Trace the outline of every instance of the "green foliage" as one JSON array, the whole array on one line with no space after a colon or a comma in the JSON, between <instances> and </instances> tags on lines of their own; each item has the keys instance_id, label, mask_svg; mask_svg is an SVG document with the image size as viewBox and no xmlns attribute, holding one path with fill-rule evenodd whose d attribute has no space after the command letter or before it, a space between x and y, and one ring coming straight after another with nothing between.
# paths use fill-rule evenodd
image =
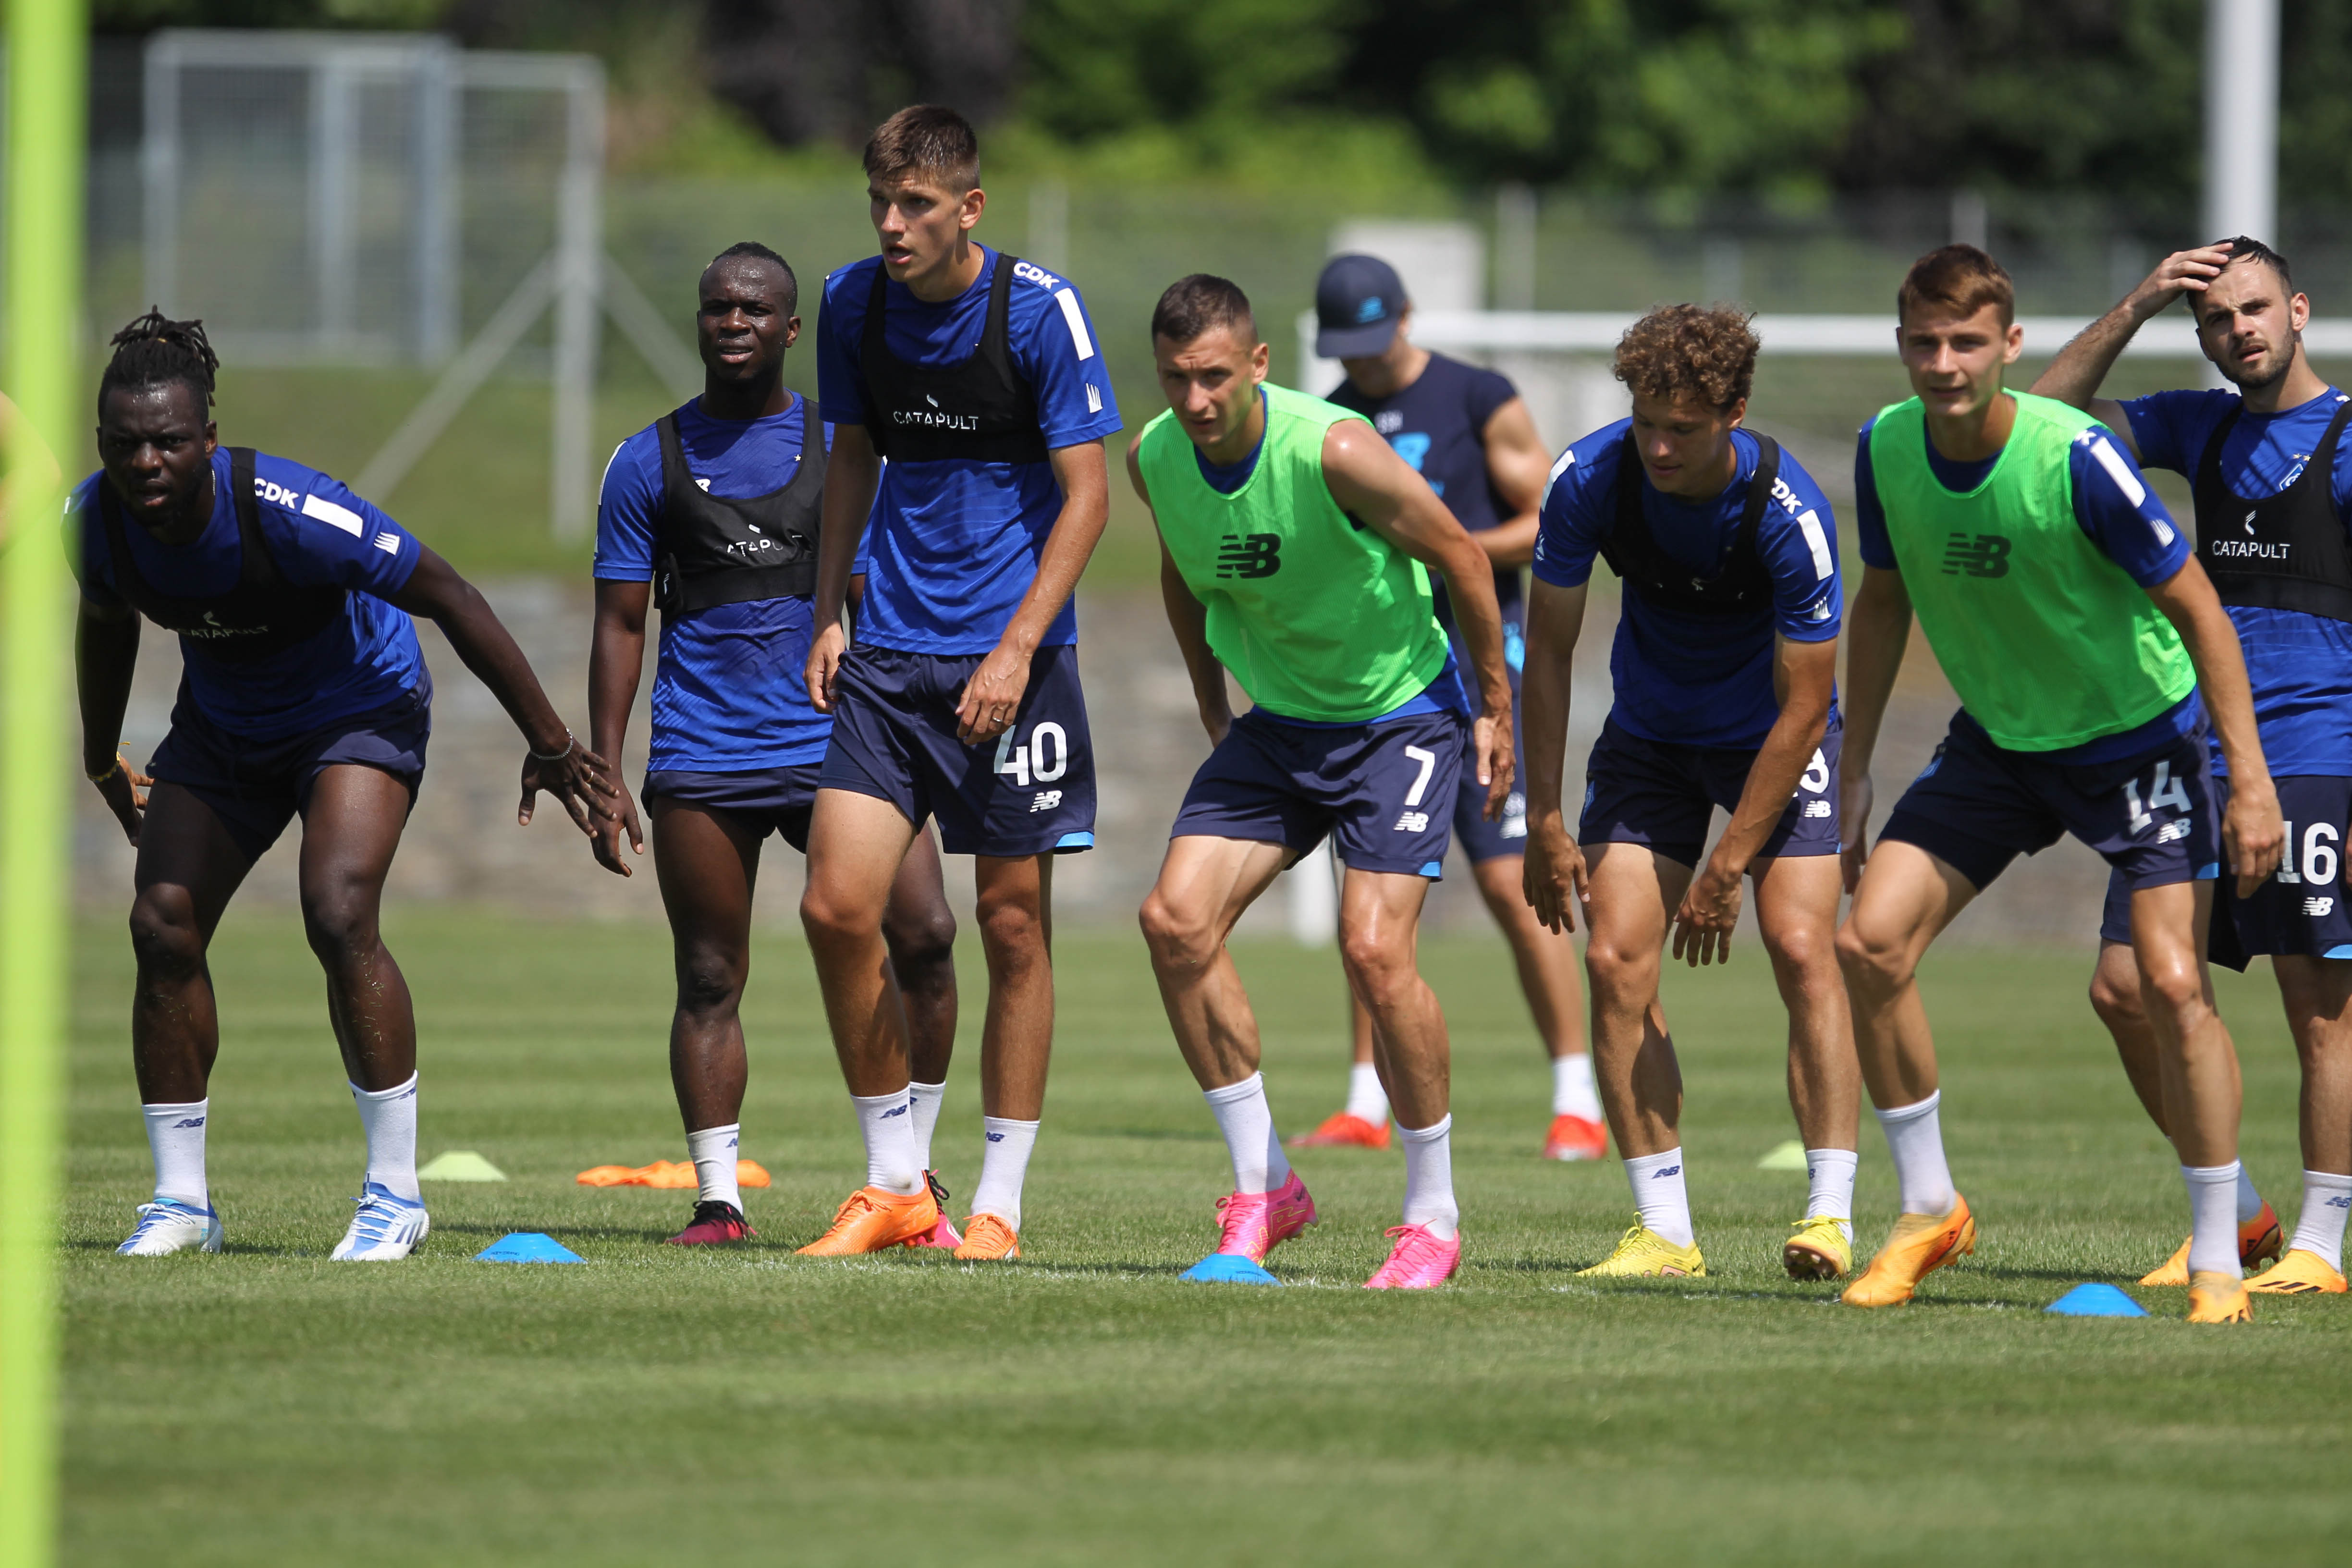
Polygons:
<instances>
[{"instance_id":1,"label":"green foliage","mask_svg":"<svg viewBox=\"0 0 2352 1568\"><path fill-rule=\"evenodd\" d=\"M449 8L448 0L92 0L91 17L94 29L101 33L139 32L167 26L382 29L415 30L435 26Z\"/></svg>"}]
</instances>

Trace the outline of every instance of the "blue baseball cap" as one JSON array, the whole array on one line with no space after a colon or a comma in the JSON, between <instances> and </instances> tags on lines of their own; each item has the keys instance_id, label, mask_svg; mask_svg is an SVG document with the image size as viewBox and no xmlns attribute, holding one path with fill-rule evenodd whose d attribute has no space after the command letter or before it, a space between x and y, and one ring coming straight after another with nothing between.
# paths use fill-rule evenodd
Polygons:
<instances>
[{"instance_id":1,"label":"blue baseball cap","mask_svg":"<svg viewBox=\"0 0 2352 1568\"><path fill-rule=\"evenodd\" d=\"M1328 359L1369 357L1387 351L1408 300L1400 275L1386 262L1368 255L1348 253L1328 260L1318 279L1316 294L1318 321L1317 355Z\"/></svg>"}]
</instances>

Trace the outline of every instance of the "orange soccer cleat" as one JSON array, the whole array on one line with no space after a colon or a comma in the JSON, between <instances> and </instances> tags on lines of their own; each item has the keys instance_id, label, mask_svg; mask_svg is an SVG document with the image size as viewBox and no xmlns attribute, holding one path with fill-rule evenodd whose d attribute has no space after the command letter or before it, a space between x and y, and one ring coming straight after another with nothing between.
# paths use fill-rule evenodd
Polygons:
<instances>
[{"instance_id":1,"label":"orange soccer cleat","mask_svg":"<svg viewBox=\"0 0 2352 1568\"><path fill-rule=\"evenodd\" d=\"M2347 1293L2347 1282L2345 1275L2316 1254L2300 1247L2289 1249L2276 1264L2261 1275L2246 1281L2247 1289L2253 1293L2284 1294Z\"/></svg>"},{"instance_id":2,"label":"orange soccer cleat","mask_svg":"<svg viewBox=\"0 0 2352 1568\"><path fill-rule=\"evenodd\" d=\"M1289 1146L1297 1148L1357 1147L1378 1150L1388 1148L1391 1139L1391 1129L1386 1121L1376 1124L1344 1110L1328 1118L1314 1131L1289 1140Z\"/></svg>"},{"instance_id":3,"label":"orange soccer cleat","mask_svg":"<svg viewBox=\"0 0 2352 1568\"><path fill-rule=\"evenodd\" d=\"M2280 1223L2269 1202L2265 1201L2255 1217L2240 1225L2241 1268L2250 1270L2279 1258L2284 1245ZM2144 1288L2185 1288L2191 1282L2188 1261L2190 1241L2185 1238L2176 1252L2167 1262L2137 1281Z\"/></svg>"},{"instance_id":4,"label":"orange soccer cleat","mask_svg":"<svg viewBox=\"0 0 2352 1568\"><path fill-rule=\"evenodd\" d=\"M1013 1260L1020 1257L1017 1233L996 1215L982 1213L970 1216L965 1223L963 1242L955 1250L955 1258L963 1260Z\"/></svg>"},{"instance_id":5,"label":"orange soccer cleat","mask_svg":"<svg viewBox=\"0 0 2352 1568\"><path fill-rule=\"evenodd\" d=\"M1904 1213L1864 1274L1845 1289L1841 1299L1849 1305L1871 1308L1907 1304L1920 1280L1931 1272L1974 1250L1977 1229L1966 1201L1956 1193L1952 1209L1943 1216Z\"/></svg>"},{"instance_id":6,"label":"orange soccer cleat","mask_svg":"<svg viewBox=\"0 0 2352 1568\"><path fill-rule=\"evenodd\" d=\"M2251 1299L2243 1280L2235 1275L2212 1271L2194 1272L2189 1287L2189 1310L2186 1321L2194 1323L2241 1323L2252 1321Z\"/></svg>"},{"instance_id":7,"label":"orange soccer cleat","mask_svg":"<svg viewBox=\"0 0 2352 1568\"><path fill-rule=\"evenodd\" d=\"M827 1231L814 1243L797 1249L800 1255L820 1257L861 1255L883 1250L931 1233L941 1216L928 1186L913 1194L897 1194L871 1185L859 1188L841 1205Z\"/></svg>"},{"instance_id":8,"label":"orange soccer cleat","mask_svg":"<svg viewBox=\"0 0 2352 1568\"><path fill-rule=\"evenodd\" d=\"M1604 1123L1568 1113L1561 1113L1553 1118L1542 1152L1544 1159L1567 1162L1600 1161L1606 1156L1607 1132Z\"/></svg>"}]
</instances>

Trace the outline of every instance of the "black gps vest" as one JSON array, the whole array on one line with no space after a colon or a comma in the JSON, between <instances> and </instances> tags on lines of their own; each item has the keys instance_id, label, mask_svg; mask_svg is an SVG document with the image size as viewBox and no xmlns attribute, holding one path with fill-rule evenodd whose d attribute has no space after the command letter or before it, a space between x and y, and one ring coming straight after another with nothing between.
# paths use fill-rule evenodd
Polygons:
<instances>
[{"instance_id":1,"label":"black gps vest","mask_svg":"<svg viewBox=\"0 0 2352 1568\"><path fill-rule=\"evenodd\" d=\"M301 586L287 582L268 550L259 528L254 448L230 447L232 503L239 534L240 565L237 582L224 595L202 597L170 595L158 590L141 572L130 551L121 506L103 477L96 489L118 591L145 618L201 646L210 657L230 663L255 662L315 637L345 613L348 590L339 586Z\"/></svg>"},{"instance_id":2,"label":"black gps vest","mask_svg":"<svg viewBox=\"0 0 2352 1568\"><path fill-rule=\"evenodd\" d=\"M2294 480L2284 489L2256 500L2234 495L2221 477L2221 453L2243 408L2233 407L2211 434L2192 480L2199 557L2223 604L2292 610L2352 623L2352 542L2334 505L2332 479L2339 440L2352 412L2352 399L2340 404L2320 443Z\"/></svg>"},{"instance_id":3,"label":"black gps vest","mask_svg":"<svg viewBox=\"0 0 2352 1568\"><path fill-rule=\"evenodd\" d=\"M1018 258L999 251L995 259L982 335L973 353L954 364L932 366L906 363L890 353L885 341L886 268L877 264L864 321L860 360L866 401L866 431L877 452L898 462L950 459L1015 463L1045 461L1049 456L1038 421L1034 390L1013 363L1009 344L1009 295Z\"/></svg>"},{"instance_id":4,"label":"black gps vest","mask_svg":"<svg viewBox=\"0 0 2352 1568\"><path fill-rule=\"evenodd\" d=\"M794 474L785 486L764 496L746 499L718 498L702 490L687 466L673 412L656 422L662 459L664 500L658 523L655 603L666 616L689 613L716 605L814 595L826 458L821 426L811 417L809 400L797 398L801 448Z\"/></svg>"},{"instance_id":5,"label":"black gps vest","mask_svg":"<svg viewBox=\"0 0 2352 1568\"><path fill-rule=\"evenodd\" d=\"M1752 616L1772 605L1772 581L1756 544L1761 519L1778 477L1780 451L1772 437L1758 435L1759 460L1749 484L1738 531L1717 576L1702 578L1659 546L1640 505L1643 474L1634 438L1629 430L1623 440L1615 482L1614 521L1599 552L1626 584L1659 607L1689 614Z\"/></svg>"}]
</instances>

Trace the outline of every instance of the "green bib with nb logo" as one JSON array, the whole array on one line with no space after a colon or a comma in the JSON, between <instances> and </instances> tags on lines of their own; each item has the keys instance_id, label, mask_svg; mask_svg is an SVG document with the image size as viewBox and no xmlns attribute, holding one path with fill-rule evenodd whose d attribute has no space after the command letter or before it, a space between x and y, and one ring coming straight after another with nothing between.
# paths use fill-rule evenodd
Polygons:
<instances>
[{"instance_id":1,"label":"green bib with nb logo","mask_svg":"<svg viewBox=\"0 0 2352 1568\"><path fill-rule=\"evenodd\" d=\"M2014 393L2018 411L2011 435L1982 483L1965 494L1946 489L1927 464L1924 407L1916 397L1881 411L1869 435L1871 467L1893 550L1922 629L1963 705L2000 746L2020 752L2053 752L2126 731L2159 716L2194 689L2196 671L2177 633L2138 584L2082 531L2074 510L2069 447L2100 426L2085 413L2055 400Z\"/></svg>"},{"instance_id":2,"label":"green bib with nb logo","mask_svg":"<svg viewBox=\"0 0 2352 1568\"><path fill-rule=\"evenodd\" d=\"M1205 605L1209 647L1255 702L1277 714L1321 722L1357 722L1377 718L1416 696L1444 669L1447 653L1425 569L1375 531L1354 522L1333 500L1322 472L1322 442L1332 425L1363 416L1304 394L1265 384L1266 432L1255 469L1237 492L1222 494L1202 478L1192 443L1171 411L1151 420L1138 441L1138 460L1163 542L1191 593Z\"/></svg>"}]
</instances>

